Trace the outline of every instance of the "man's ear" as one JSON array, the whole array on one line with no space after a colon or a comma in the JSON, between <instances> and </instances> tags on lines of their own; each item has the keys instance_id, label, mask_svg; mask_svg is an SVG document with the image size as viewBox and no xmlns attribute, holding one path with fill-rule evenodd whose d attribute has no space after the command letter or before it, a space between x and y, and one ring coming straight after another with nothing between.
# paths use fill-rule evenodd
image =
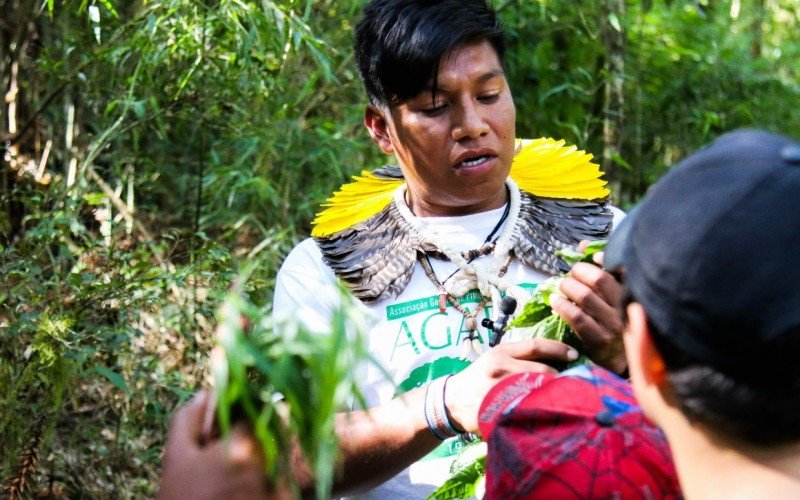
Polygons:
<instances>
[{"instance_id":1,"label":"man's ear","mask_svg":"<svg viewBox=\"0 0 800 500\"><path fill-rule=\"evenodd\" d=\"M388 130L388 123L383 111L371 104L366 106L364 117L364 124L368 130L372 139L385 154L394 154L394 150Z\"/></svg>"},{"instance_id":2,"label":"man's ear","mask_svg":"<svg viewBox=\"0 0 800 500\"><path fill-rule=\"evenodd\" d=\"M627 311L628 319L628 324L624 339L631 377L636 371L636 376L644 383L662 388L667 379L667 371L664 362L653 341L649 328L645 311L641 304L635 302L628 305Z\"/></svg>"}]
</instances>

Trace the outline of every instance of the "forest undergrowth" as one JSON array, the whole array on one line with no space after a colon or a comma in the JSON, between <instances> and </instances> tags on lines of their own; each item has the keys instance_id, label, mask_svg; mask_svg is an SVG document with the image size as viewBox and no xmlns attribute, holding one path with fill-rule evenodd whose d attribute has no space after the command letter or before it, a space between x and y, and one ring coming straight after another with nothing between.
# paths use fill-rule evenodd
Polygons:
<instances>
[{"instance_id":1,"label":"forest undergrowth","mask_svg":"<svg viewBox=\"0 0 800 500\"><path fill-rule=\"evenodd\" d=\"M351 52L352 34L363 0L0 0L0 251L0 479L6 494L79 498L147 498L156 493L168 418L195 390L207 384L217 309L242 268L250 270L243 292L262 315L269 315L275 275L286 252L308 233L319 204L353 174L392 162L373 146L362 124L365 100ZM508 35L507 77L515 97L518 136L563 138L595 155L615 189L614 201L625 208L637 200L654 180L688 153L734 127L754 126L795 135L800 128L800 0L531 2L495 0Z\"/></svg>"}]
</instances>

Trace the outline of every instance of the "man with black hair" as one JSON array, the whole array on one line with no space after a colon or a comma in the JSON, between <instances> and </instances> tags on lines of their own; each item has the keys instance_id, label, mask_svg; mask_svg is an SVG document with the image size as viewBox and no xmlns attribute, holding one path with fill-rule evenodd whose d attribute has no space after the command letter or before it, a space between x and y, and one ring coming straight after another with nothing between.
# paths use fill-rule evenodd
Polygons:
<instances>
[{"instance_id":1,"label":"man with black hair","mask_svg":"<svg viewBox=\"0 0 800 500\"><path fill-rule=\"evenodd\" d=\"M355 57L369 100L363 120L375 144L399 164L367 172L337 192L315 222L312 237L293 249L278 273L273 314L298 316L309 329L325 334L338 299L336 281L342 281L379 320L368 336L369 352L382 368L360 367L367 410L342 413L336 425L342 449L342 468L335 487L338 493L367 492L377 498L421 498L443 483L458 449L478 430L477 409L484 395L502 376L521 371L553 371L545 362L576 360L576 349L554 341L528 340L487 349L492 333L479 327L482 319L498 319L491 306L510 294L523 302L537 284L570 268L553 253L557 249L608 235L615 213L605 202L608 193L590 156L550 139L518 144L515 138L515 108L502 65L505 47L501 26L485 0L372 0L356 28ZM573 325L591 359L619 373L626 368L620 336L622 325L615 308L621 287L598 267L582 263L561 286L566 298L555 302L553 307Z\"/></svg>"},{"instance_id":2,"label":"man with black hair","mask_svg":"<svg viewBox=\"0 0 800 500\"><path fill-rule=\"evenodd\" d=\"M634 392L646 413L664 430L672 450L683 491L688 498L800 498L800 268L795 261L800 252L800 144L782 136L761 131L746 130L727 134L705 149L693 155L665 175L612 236L605 254L605 266L620 273L627 288L623 309L627 323L624 340Z\"/></svg>"}]
</instances>

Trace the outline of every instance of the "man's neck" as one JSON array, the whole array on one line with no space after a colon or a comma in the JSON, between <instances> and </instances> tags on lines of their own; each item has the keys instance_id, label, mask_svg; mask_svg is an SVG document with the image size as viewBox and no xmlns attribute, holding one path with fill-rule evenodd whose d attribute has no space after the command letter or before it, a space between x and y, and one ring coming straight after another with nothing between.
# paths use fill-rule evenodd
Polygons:
<instances>
[{"instance_id":1,"label":"man's neck","mask_svg":"<svg viewBox=\"0 0 800 500\"><path fill-rule=\"evenodd\" d=\"M500 192L491 198L478 201L474 203L465 205L448 205L432 203L423 196L414 196L407 190L405 196L405 202L413 214L419 217L448 217L470 215L490 211L503 207L509 200L505 184Z\"/></svg>"},{"instance_id":2,"label":"man's neck","mask_svg":"<svg viewBox=\"0 0 800 500\"><path fill-rule=\"evenodd\" d=\"M740 498L744 499L761 498L800 498L800 443L769 448L758 448L738 443L733 443L712 435L682 419L680 423L673 421L667 434L684 494L687 499L722 498Z\"/></svg>"}]
</instances>

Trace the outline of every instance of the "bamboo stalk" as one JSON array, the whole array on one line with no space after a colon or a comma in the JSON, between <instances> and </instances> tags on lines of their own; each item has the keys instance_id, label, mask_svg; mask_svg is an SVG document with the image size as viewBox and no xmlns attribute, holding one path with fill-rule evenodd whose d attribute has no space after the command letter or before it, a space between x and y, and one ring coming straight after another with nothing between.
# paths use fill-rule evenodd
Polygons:
<instances>
[{"instance_id":1,"label":"bamboo stalk","mask_svg":"<svg viewBox=\"0 0 800 500\"><path fill-rule=\"evenodd\" d=\"M46 182L44 182L45 170L49 156L52 146L52 140L48 139L46 143L45 148L40 161L38 169L36 173L36 179L38 182L49 183L49 175L47 176L48 178Z\"/></svg>"},{"instance_id":2,"label":"bamboo stalk","mask_svg":"<svg viewBox=\"0 0 800 500\"><path fill-rule=\"evenodd\" d=\"M5 101L8 106L8 127L9 135L13 137L17 134L17 100L19 88L18 87L18 80L19 62L15 59L11 65L9 90L5 95ZM18 146L12 142L8 148L8 150L12 156L16 156L18 153Z\"/></svg>"},{"instance_id":3,"label":"bamboo stalk","mask_svg":"<svg viewBox=\"0 0 800 500\"><path fill-rule=\"evenodd\" d=\"M134 198L134 186L133 182L134 178L134 169L132 165L129 165L126 170L127 178L126 207L129 213L133 215L135 213ZM133 225L131 220L126 219L126 233L131 236L133 229Z\"/></svg>"}]
</instances>

